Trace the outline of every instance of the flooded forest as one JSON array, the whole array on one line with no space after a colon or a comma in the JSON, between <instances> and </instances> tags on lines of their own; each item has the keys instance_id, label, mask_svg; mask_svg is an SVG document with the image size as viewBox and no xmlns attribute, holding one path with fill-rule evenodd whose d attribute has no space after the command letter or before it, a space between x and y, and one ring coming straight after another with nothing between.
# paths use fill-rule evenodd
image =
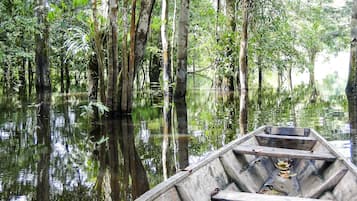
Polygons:
<instances>
[{"instance_id":1,"label":"flooded forest","mask_svg":"<svg viewBox=\"0 0 357 201\"><path fill-rule=\"evenodd\" d=\"M357 163L357 0L156 0L0 0L0 200L22 201L31 200L45 201L50 200L97 200L128 201L133 200L182 169L206 158L209 154L230 142L264 125L313 128L356 165Z\"/></svg>"}]
</instances>

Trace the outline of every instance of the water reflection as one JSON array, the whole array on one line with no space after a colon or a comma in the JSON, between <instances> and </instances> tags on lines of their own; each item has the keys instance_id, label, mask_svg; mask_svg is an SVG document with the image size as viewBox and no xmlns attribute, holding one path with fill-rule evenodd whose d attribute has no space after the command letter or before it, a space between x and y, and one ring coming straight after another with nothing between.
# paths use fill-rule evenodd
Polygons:
<instances>
[{"instance_id":1,"label":"water reflection","mask_svg":"<svg viewBox=\"0 0 357 201\"><path fill-rule=\"evenodd\" d=\"M184 98L182 99L175 100L176 111L178 130L177 128L178 135L177 142L178 156L179 160L178 167L179 169L183 169L189 165L189 154L188 150L189 138L187 122L187 108L186 101Z\"/></svg>"},{"instance_id":2,"label":"water reflection","mask_svg":"<svg viewBox=\"0 0 357 201\"><path fill-rule=\"evenodd\" d=\"M132 115L113 120L99 120L86 115L84 108L88 105L86 95L77 94L65 95L39 96L36 102L23 103L15 98L0 99L0 170L0 200L109 200L132 200L147 190L173 175L178 170L203 159L213 151L235 139L239 130L237 123L239 118L239 100L231 94L196 90L188 92L186 100L177 100L172 104L169 97L160 96L158 91L143 92L136 101L136 107ZM260 102L252 98L250 102L248 128L252 130L265 124L288 126L313 127L328 140L349 141L350 137L347 122L347 105L345 97L333 97L311 104L303 89L294 91L293 94L281 92L278 97L271 89L262 90L262 97ZM356 155L355 143L351 143L353 158L356 162ZM253 88L251 92L253 98L255 93ZM350 139L355 142L355 138Z\"/></svg>"},{"instance_id":3,"label":"water reflection","mask_svg":"<svg viewBox=\"0 0 357 201\"><path fill-rule=\"evenodd\" d=\"M42 93L37 95L38 103L37 127L36 131L37 137L37 146L42 148L39 151L39 159L37 163L37 178L36 195L36 199L39 200L46 201L50 200L50 190L49 179L50 159L52 150L51 147L50 119L51 94L52 93Z\"/></svg>"},{"instance_id":4,"label":"water reflection","mask_svg":"<svg viewBox=\"0 0 357 201\"><path fill-rule=\"evenodd\" d=\"M97 196L101 199L117 201L122 200L131 200L136 198L145 192L149 189L149 184L147 175L139 155L136 148L135 141L134 128L131 116L123 116L118 119L110 120L103 120L104 128L103 135L96 144L97 148L95 152L98 156L99 170L97 174L96 185ZM95 127L95 130L99 131L101 130Z\"/></svg>"}]
</instances>

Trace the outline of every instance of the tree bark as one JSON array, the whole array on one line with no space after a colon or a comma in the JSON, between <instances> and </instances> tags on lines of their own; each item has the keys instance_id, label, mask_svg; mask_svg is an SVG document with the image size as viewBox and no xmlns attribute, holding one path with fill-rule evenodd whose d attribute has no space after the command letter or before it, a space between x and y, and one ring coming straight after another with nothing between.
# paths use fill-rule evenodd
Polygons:
<instances>
[{"instance_id":1,"label":"tree bark","mask_svg":"<svg viewBox=\"0 0 357 201\"><path fill-rule=\"evenodd\" d=\"M177 4L177 0L174 0L174 6L172 22L172 29L171 44L170 54L171 66L171 79L175 78L174 77L175 67L174 56L175 48L176 44L175 43L176 26L176 22Z\"/></svg>"},{"instance_id":2,"label":"tree bark","mask_svg":"<svg viewBox=\"0 0 357 201\"><path fill-rule=\"evenodd\" d=\"M309 76L309 86L312 91L312 93L310 99L311 102L315 102L318 96L318 92L315 81L315 74L314 67L316 56L316 52L312 51L311 56L310 54L310 59Z\"/></svg>"},{"instance_id":3,"label":"tree bark","mask_svg":"<svg viewBox=\"0 0 357 201\"><path fill-rule=\"evenodd\" d=\"M126 113L130 113L132 109L132 104L134 80L136 74L140 68L144 56L150 22L151 22L151 16L155 0L141 0L141 8L137 25L135 27L136 17L136 0L133 0L132 3L131 21L130 34L130 45L129 68L127 72L123 71L122 93L121 106L121 110Z\"/></svg>"},{"instance_id":4,"label":"tree bark","mask_svg":"<svg viewBox=\"0 0 357 201\"><path fill-rule=\"evenodd\" d=\"M352 13L351 28L351 33L350 56L350 60L349 73L348 80L346 88L346 92L348 103L349 118L350 128L351 146L353 151L355 151L357 144L356 140L357 132L357 1L355 0L353 3ZM357 164L356 158L352 157L354 164ZM351 152L352 156L355 156L355 152Z\"/></svg>"},{"instance_id":5,"label":"tree bark","mask_svg":"<svg viewBox=\"0 0 357 201\"><path fill-rule=\"evenodd\" d=\"M164 127L163 132L164 138L163 136L162 150L163 172L164 177L165 181L168 177L168 158L169 136L171 133L171 101L170 99L171 95L170 91L171 75L169 51L167 36L168 12L168 0L162 0L161 25L161 37L162 47L163 69L163 79L164 101L163 113Z\"/></svg>"},{"instance_id":6,"label":"tree bark","mask_svg":"<svg viewBox=\"0 0 357 201\"><path fill-rule=\"evenodd\" d=\"M30 59L28 59L28 92L30 96L32 94L33 78L33 74L32 63Z\"/></svg>"},{"instance_id":7,"label":"tree bark","mask_svg":"<svg viewBox=\"0 0 357 201\"><path fill-rule=\"evenodd\" d=\"M109 3L109 20L110 24L109 29L108 52L108 81L107 88L106 105L109 109L109 115L112 116L116 113L118 112L118 100L117 93L118 95L117 87L118 65L118 28L117 24L118 10L118 5L116 0L110 0Z\"/></svg>"},{"instance_id":8,"label":"tree bark","mask_svg":"<svg viewBox=\"0 0 357 201\"><path fill-rule=\"evenodd\" d=\"M187 50L188 38L189 16L189 0L181 0L181 4L179 20L178 39L178 51L177 53L178 65L176 73L176 83L175 98L184 98L186 94L187 76Z\"/></svg>"},{"instance_id":9,"label":"tree bark","mask_svg":"<svg viewBox=\"0 0 357 201\"><path fill-rule=\"evenodd\" d=\"M92 0L92 6L93 20L94 30L95 50L98 63L98 69L99 85L99 89L100 99L102 103L105 103L106 97L105 98L105 93L104 66L104 57L102 44L103 42L101 39L101 34L99 28L98 16L97 7L97 0Z\"/></svg>"},{"instance_id":10,"label":"tree bark","mask_svg":"<svg viewBox=\"0 0 357 201\"><path fill-rule=\"evenodd\" d=\"M26 59L24 58L22 58L22 64L18 66L20 67L19 70L19 81L20 85L19 89L20 95L25 96L26 96L26 74L25 76L26 68Z\"/></svg>"},{"instance_id":11,"label":"tree bark","mask_svg":"<svg viewBox=\"0 0 357 201\"><path fill-rule=\"evenodd\" d=\"M233 36L229 37L229 43L230 45L226 47L227 51L226 52L229 59L229 72L233 72L231 74L225 75L225 79L229 81L226 82L228 83L228 87L227 87L229 91L234 91L234 79L235 63L236 65L235 59L233 56L233 54L235 47L234 48L235 40L234 42L235 37L231 37ZM233 0L227 0L226 3L227 16L228 18L227 25L232 34L234 35L236 27L235 8L235 1Z\"/></svg>"},{"instance_id":12,"label":"tree bark","mask_svg":"<svg viewBox=\"0 0 357 201\"><path fill-rule=\"evenodd\" d=\"M94 54L90 59L87 70L88 78L88 97L90 102L97 102L98 86L98 65L97 58Z\"/></svg>"},{"instance_id":13,"label":"tree bark","mask_svg":"<svg viewBox=\"0 0 357 201\"><path fill-rule=\"evenodd\" d=\"M262 89L263 75L263 71L260 57L258 57L258 65L257 63L258 67L258 102L257 100L259 108L261 107L262 101Z\"/></svg>"},{"instance_id":14,"label":"tree bark","mask_svg":"<svg viewBox=\"0 0 357 201\"><path fill-rule=\"evenodd\" d=\"M288 76L289 84L290 92L294 91L293 90L292 75L292 67L290 63L289 65L288 72Z\"/></svg>"},{"instance_id":15,"label":"tree bark","mask_svg":"<svg viewBox=\"0 0 357 201\"><path fill-rule=\"evenodd\" d=\"M38 27L39 27L39 31L35 33L36 45L36 50L35 54L36 62L36 87L37 93L41 93L47 91L51 91L50 69L49 56L49 24L47 20L48 6L47 0L37 0L36 14Z\"/></svg>"},{"instance_id":16,"label":"tree bark","mask_svg":"<svg viewBox=\"0 0 357 201\"><path fill-rule=\"evenodd\" d=\"M240 130L241 134L245 134L248 130L247 126L248 122L248 30L249 0L243 0L242 4L243 10L242 9L243 20L241 36L240 51L239 64L240 62L240 84L241 88L240 97L240 114L239 118L240 124Z\"/></svg>"}]
</instances>

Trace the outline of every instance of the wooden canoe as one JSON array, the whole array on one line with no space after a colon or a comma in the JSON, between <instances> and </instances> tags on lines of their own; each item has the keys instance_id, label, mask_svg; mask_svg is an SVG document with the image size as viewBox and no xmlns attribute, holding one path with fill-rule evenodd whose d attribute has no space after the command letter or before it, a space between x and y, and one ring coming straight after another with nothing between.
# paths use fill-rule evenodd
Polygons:
<instances>
[{"instance_id":1,"label":"wooden canoe","mask_svg":"<svg viewBox=\"0 0 357 201\"><path fill-rule=\"evenodd\" d=\"M357 168L336 151L313 129L264 126L230 143L213 153L204 160L186 168L140 196L136 201L205 201L212 200L217 201L221 200L244 201L248 200L281 201L305 201L322 200L357 201Z\"/></svg>"}]
</instances>

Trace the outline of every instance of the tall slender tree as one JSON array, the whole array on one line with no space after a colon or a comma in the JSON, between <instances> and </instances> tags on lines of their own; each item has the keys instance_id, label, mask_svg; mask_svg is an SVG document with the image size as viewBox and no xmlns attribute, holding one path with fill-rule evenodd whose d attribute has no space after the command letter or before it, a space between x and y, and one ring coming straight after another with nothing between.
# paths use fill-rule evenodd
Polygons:
<instances>
[{"instance_id":1,"label":"tall slender tree","mask_svg":"<svg viewBox=\"0 0 357 201\"><path fill-rule=\"evenodd\" d=\"M248 110L248 34L249 6L249 0L243 0L242 3L242 13L243 17L242 26L241 38L240 49L239 61L240 65L240 84L241 88L240 93L240 114L239 118L240 124L240 130L241 134L243 134L247 133Z\"/></svg>"},{"instance_id":2,"label":"tall slender tree","mask_svg":"<svg viewBox=\"0 0 357 201\"><path fill-rule=\"evenodd\" d=\"M179 20L178 39L178 48L177 53L178 65L176 73L176 81L175 98L184 98L186 94L187 76L187 56L188 38L189 16L189 0L181 0L181 4Z\"/></svg>"},{"instance_id":3,"label":"tall slender tree","mask_svg":"<svg viewBox=\"0 0 357 201\"><path fill-rule=\"evenodd\" d=\"M171 81L171 73L169 56L167 34L168 14L168 0L162 0L162 4L161 23L161 33L162 49L163 69L163 82L164 92L165 94L169 94L169 85Z\"/></svg>"},{"instance_id":4,"label":"tall slender tree","mask_svg":"<svg viewBox=\"0 0 357 201\"><path fill-rule=\"evenodd\" d=\"M357 0L354 0L353 3L352 13L351 28L351 35L350 54L350 58L349 75L347 84L346 89L346 93L348 101L348 106L349 116L351 135L351 142L353 149L356 149L357 143ZM356 164L357 164L357 161L352 161Z\"/></svg>"},{"instance_id":5,"label":"tall slender tree","mask_svg":"<svg viewBox=\"0 0 357 201\"><path fill-rule=\"evenodd\" d=\"M36 45L35 57L36 61L36 87L37 93L43 93L41 92L51 91L50 69L49 52L49 23L47 19L48 9L48 4L47 0L37 0L37 5L35 9L37 20L38 30L35 35Z\"/></svg>"}]
</instances>

